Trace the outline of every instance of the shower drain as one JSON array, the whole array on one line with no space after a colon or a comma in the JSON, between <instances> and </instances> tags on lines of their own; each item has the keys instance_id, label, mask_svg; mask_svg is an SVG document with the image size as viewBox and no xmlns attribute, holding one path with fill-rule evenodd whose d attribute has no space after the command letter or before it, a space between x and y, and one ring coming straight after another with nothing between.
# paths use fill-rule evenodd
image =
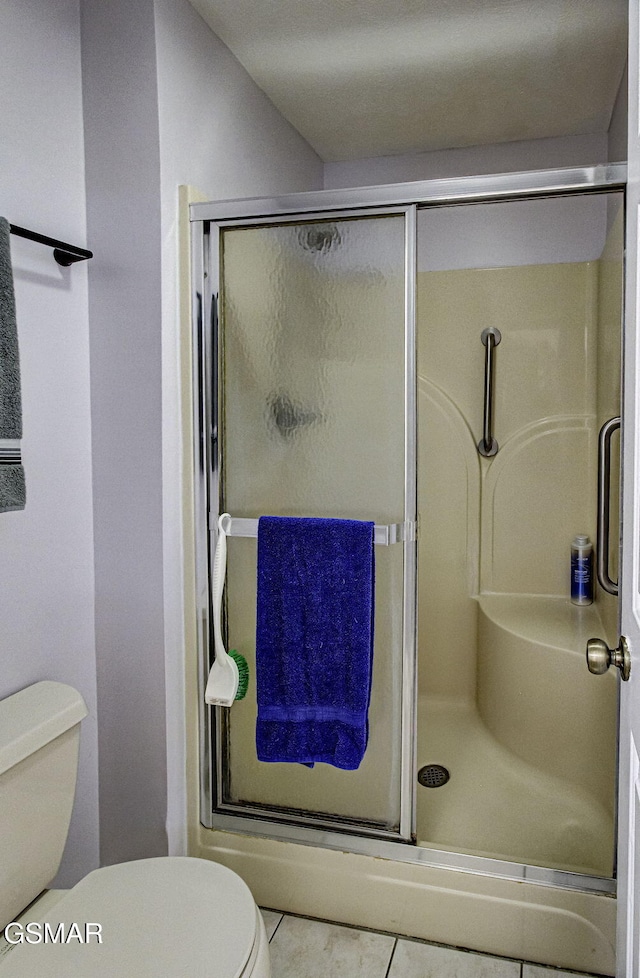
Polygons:
<instances>
[{"instance_id":1,"label":"shower drain","mask_svg":"<svg viewBox=\"0 0 640 978\"><path fill-rule=\"evenodd\" d=\"M430 764L422 767L418 772L417 778L419 783L423 786L431 788L436 788L442 786L448 782L450 778L449 772L444 766L436 764Z\"/></svg>"}]
</instances>

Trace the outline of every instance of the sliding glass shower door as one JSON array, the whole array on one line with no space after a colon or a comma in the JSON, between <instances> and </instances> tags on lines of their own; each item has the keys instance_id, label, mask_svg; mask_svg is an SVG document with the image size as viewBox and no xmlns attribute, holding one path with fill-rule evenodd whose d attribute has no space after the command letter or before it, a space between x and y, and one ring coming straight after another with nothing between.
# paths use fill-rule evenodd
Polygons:
<instances>
[{"instance_id":1,"label":"sliding glass shower door","mask_svg":"<svg viewBox=\"0 0 640 978\"><path fill-rule=\"evenodd\" d=\"M211 553L215 547L217 511L231 514L226 593L227 643L247 657L252 681L247 698L211 715L213 811L236 815L263 816L282 821L410 840L412 832L415 534L415 485L413 451L413 305L415 209L393 208L384 211L319 214L284 221L210 222L209 274L220 279L216 322L208 338L215 391L211 403L211 427L216 436L210 460L215 497L210 500ZM372 520L377 526L374 660L368 748L358 771L257 761L255 741L256 707L255 675L256 555L255 520L263 514Z\"/></svg>"}]
</instances>

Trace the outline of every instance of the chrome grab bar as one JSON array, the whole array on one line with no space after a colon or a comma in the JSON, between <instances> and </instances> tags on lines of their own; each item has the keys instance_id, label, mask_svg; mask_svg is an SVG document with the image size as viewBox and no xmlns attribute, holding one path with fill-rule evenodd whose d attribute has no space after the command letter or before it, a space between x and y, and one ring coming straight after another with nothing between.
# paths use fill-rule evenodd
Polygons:
<instances>
[{"instance_id":1,"label":"chrome grab bar","mask_svg":"<svg viewBox=\"0 0 640 978\"><path fill-rule=\"evenodd\" d=\"M417 538L417 526L412 520L401 523L381 525L375 524L374 529L374 544L387 546L403 542L414 542ZM227 537L258 537L258 519L235 517L227 515L222 526ZM212 521L217 524L217 516Z\"/></svg>"},{"instance_id":2,"label":"chrome grab bar","mask_svg":"<svg viewBox=\"0 0 640 978\"><path fill-rule=\"evenodd\" d=\"M598 491L597 514L597 573L598 581L602 589L611 594L618 595L619 591L618 584L609 577L610 519L611 438L614 430L619 429L621 424L621 417L614 417L605 422L600 430L598 442Z\"/></svg>"},{"instance_id":3,"label":"chrome grab bar","mask_svg":"<svg viewBox=\"0 0 640 978\"><path fill-rule=\"evenodd\" d=\"M492 433L493 395L493 352L495 348L501 341L501 333L497 328L491 327L484 330L481 335L481 342L486 347L485 366L484 407L483 437L478 443L477 447L480 454L484 457L492 457L497 454L499 447Z\"/></svg>"}]
</instances>

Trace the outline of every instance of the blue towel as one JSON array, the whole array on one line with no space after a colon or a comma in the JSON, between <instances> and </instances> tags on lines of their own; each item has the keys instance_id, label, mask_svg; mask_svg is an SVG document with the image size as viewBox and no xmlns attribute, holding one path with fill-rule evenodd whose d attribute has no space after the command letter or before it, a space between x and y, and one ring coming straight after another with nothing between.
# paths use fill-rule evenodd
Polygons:
<instances>
[{"instance_id":1,"label":"blue towel","mask_svg":"<svg viewBox=\"0 0 640 978\"><path fill-rule=\"evenodd\" d=\"M258 760L274 762L296 762L310 766L321 761L349 771L357 769L364 755L368 738L368 710L371 690L374 602L374 523L361 521L283 517L260 517L258 535L256 678L258 709L256 736Z\"/></svg>"}]
</instances>

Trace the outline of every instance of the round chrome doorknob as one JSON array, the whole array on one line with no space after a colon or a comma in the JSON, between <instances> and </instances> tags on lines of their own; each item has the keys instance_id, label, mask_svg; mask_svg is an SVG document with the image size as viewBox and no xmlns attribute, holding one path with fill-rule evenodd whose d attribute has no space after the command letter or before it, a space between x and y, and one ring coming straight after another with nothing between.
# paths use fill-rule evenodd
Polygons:
<instances>
[{"instance_id":1,"label":"round chrome doorknob","mask_svg":"<svg viewBox=\"0 0 640 978\"><path fill-rule=\"evenodd\" d=\"M608 670L611 663L611 659L610 650L604 640L597 638L592 638L587 641L586 655L588 668L591 673L599 676Z\"/></svg>"},{"instance_id":2,"label":"round chrome doorknob","mask_svg":"<svg viewBox=\"0 0 640 978\"><path fill-rule=\"evenodd\" d=\"M611 665L620 669L623 681L628 681L631 667L631 659L626 638L621 635L619 647L613 650L609 648L604 640L597 638L588 639L586 653L587 665L590 672L596 675L605 674Z\"/></svg>"}]
</instances>

